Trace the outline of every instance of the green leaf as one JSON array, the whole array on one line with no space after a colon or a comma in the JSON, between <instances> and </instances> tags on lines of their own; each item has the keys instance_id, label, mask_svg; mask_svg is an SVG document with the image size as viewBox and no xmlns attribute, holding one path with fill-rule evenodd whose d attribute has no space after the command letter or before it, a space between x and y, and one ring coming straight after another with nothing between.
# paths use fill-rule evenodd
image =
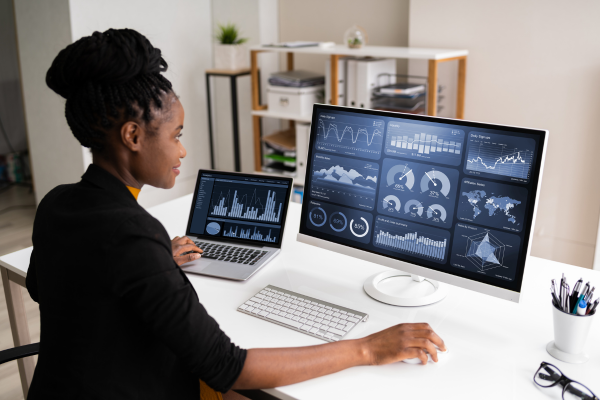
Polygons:
<instances>
[{"instance_id":1,"label":"green leaf","mask_svg":"<svg viewBox=\"0 0 600 400\"><path fill-rule=\"evenodd\" d=\"M222 44L240 44L245 43L248 39L239 37L239 31L236 25L232 23L229 23L224 25L220 24L218 26L216 37L217 41Z\"/></svg>"}]
</instances>

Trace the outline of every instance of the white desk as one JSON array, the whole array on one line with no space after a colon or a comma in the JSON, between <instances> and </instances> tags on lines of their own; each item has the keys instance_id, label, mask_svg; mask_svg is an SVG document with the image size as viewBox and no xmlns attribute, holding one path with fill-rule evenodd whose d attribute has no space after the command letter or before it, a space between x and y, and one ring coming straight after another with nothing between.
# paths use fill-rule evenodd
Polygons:
<instances>
[{"instance_id":1,"label":"white desk","mask_svg":"<svg viewBox=\"0 0 600 400\"><path fill-rule=\"evenodd\" d=\"M235 343L246 348L315 345L322 341L236 311L237 306L266 285L271 284L369 313L369 322L359 324L350 334L350 338L358 338L402 322L427 322L445 339L450 351L444 362L424 366L401 363L375 367L358 367L307 382L269 390L271 394L286 399L368 399L412 398L511 399L552 398L552 389L539 389L531 379L542 360L557 366L568 376L585 384L596 393L600 394L600 322L594 322L587 344L591 359L584 365L570 365L554 359L545 351L546 344L554 338L549 289L551 278L560 278L563 271L572 283L581 277L600 286L600 272L576 267L532 257L528 260L521 304L516 304L450 286L449 295L438 304L414 308L395 307L376 302L366 295L362 288L364 279L385 268L297 242L295 238L299 228L300 206L291 203L281 254L249 280L242 283L194 275L189 277L205 307ZM149 209L151 213L163 223L171 237L184 233L193 195L189 195ZM30 248L0 258L0 265L24 277L29 261Z\"/></svg>"}]
</instances>

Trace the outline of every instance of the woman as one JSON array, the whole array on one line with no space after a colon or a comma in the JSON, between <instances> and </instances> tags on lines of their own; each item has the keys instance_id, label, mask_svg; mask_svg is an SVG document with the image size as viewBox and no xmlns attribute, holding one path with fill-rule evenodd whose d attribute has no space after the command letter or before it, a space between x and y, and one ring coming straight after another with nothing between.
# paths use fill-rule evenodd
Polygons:
<instances>
[{"instance_id":1,"label":"woman","mask_svg":"<svg viewBox=\"0 0 600 400\"><path fill-rule=\"evenodd\" d=\"M257 349L245 350L235 346L201 305L194 289L178 265L199 257L202 251L186 238L176 238L171 242L161 224L136 203L137 195L144 184L166 189L173 187L186 151L180 141L184 122L184 110L169 81L160 74L167 70L167 63L145 37L134 30L109 30L103 33L97 32L68 46L58 54L47 74L48 87L66 99L66 117L73 134L83 146L91 148L94 160L79 183L55 187L40 203L34 224L32 256L27 278L27 287L32 298L41 305L41 344L39 358L28 398L78 398L199 399L199 379L215 390L268 388L302 381L358 365L390 363L417 356L426 364L428 351L437 362L436 346L445 350L444 342L425 324L401 324L365 338L301 348Z\"/></svg>"}]
</instances>

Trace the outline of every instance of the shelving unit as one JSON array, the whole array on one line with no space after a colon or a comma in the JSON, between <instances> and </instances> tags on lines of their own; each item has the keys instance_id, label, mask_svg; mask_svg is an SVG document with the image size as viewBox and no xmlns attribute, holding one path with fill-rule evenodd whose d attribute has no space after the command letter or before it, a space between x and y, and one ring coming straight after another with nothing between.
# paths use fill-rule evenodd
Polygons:
<instances>
[{"instance_id":1,"label":"shelving unit","mask_svg":"<svg viewBox=\"0 0 600 400\"><path fill-rule=\"evenodd\" d=\"M330 79L332 104L336 105L338 97L338 71L337 67L339 58L345 56L428 60L428 82L427 105L428 115L435 116L437 108L437 97L438 63L453 61L458 61L458 81L456 105L456 119L464 119L464 113L467 50L434 49L422 48L376 46L366 46L360 49L350 49L344 45L336 45L329 48L312 47L294 48L285 48L254 46L250 48L252 99L252 105L255 170L259 173L262 169L261 118L265 117L283 119L295 122L311 122L312 115L292 115L269 112L267 104L260 104L259 98L259 83L258 54L265 52L287 53L287 70L294 70L294 54L318 54L331 56L331 68Z\"/></svg>"}]
</instances>

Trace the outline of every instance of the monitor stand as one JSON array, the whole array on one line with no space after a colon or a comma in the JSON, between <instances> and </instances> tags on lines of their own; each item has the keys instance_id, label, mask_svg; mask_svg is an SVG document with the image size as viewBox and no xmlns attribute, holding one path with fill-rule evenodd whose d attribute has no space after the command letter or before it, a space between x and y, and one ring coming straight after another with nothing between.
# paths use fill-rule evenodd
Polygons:
<instances>
[{"instance_id":1,"label":"monitor stand","mask_svg":"<svg viewBox=\"0 0 600 400\"><path fill-rule=\"evenodd\" d=\"M422 306L435 303L443 299L447 293L447 286L443 283L400 271L387 271L370 276L364 283L364 289L367 294L374 299L387 304L401 306Z\"/></svg>"}]
</instances>

